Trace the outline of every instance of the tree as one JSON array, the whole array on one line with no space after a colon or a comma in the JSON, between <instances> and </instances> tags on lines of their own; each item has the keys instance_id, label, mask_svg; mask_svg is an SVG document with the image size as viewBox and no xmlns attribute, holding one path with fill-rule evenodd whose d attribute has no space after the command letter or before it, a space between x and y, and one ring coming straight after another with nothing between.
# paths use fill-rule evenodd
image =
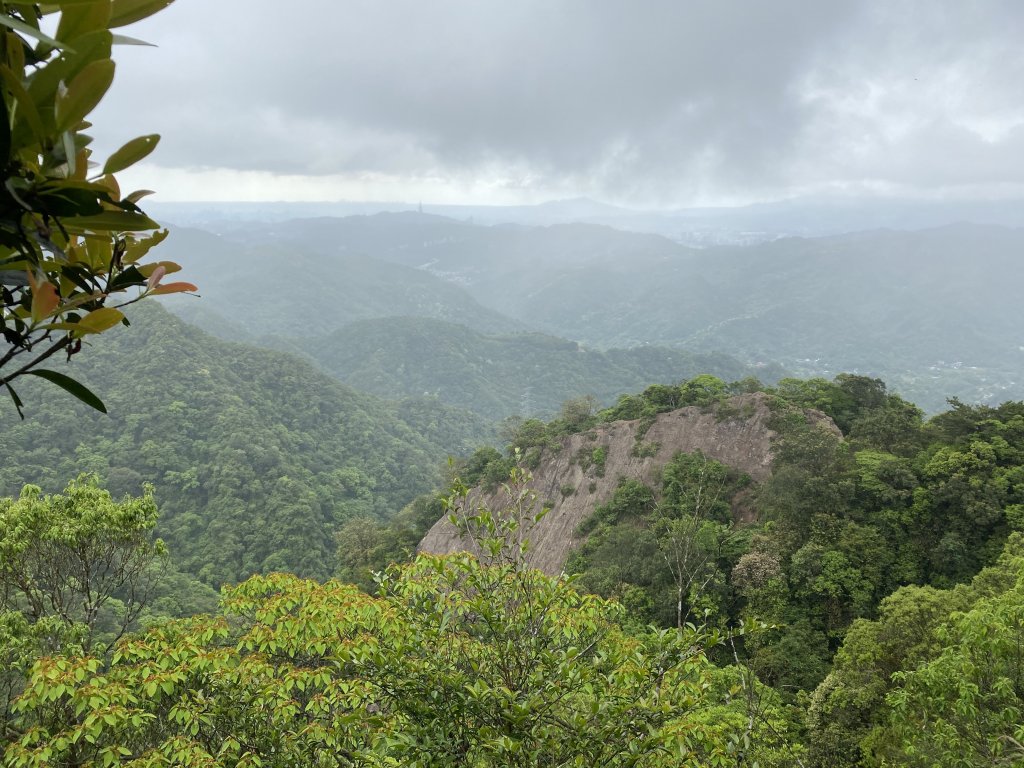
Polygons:
<instances>
[{"instance_id":1,"label":"tree","mask_svg":"<svg viewBox=\"0 0 1024 768\"><path fill-rule=\"evenodd\" d=\"M62 351L69 359L82 349L83 340L127 321L121 309L145 296L196 290L195 286L182 282L160 284L163 276L180 268L172 262L143 262L149 251L168 235L137 206L147 190L123 194L114 175L145 157L157 146L158 135L134 138L109 157L99 172L90 174L91 140L86 119L110 87L115 69L111 54L113 44L137 42L111 32L167 7L173 0L68 0L48 4L0 3L0 166L0 332L7 347L0 347L0 381L21 414L23 404L11 383L23 375L34 375L54 383L104 413L103 402L76 380L42 365ZM53 37L43 32L42 26L56 27ZM57 14L58 18L44 25L43 18Z\"/></svg>"},{"instance_id":2,"label":"tree","mask_svg":"<svg viewBox=\"0 0 1024 768\"><path fill-rule=\"evenodd\" d=\"M366 766L475 767L735 765L744 741L729 738L744 729L729 704L735 686L720 680L716 696L707 696L716 672L703 650L722 638L690 629L626 633L620 624L621 607L577 592L569 582L523 567L519 520L533 505L514 476L509 486L519 506L499 519L483 508L460 514L456 507L467 499L461 486L452 497L452 513L479 534L478 548L489 556L486 564L467 554L444 557L421 555L414 563L389 569L376 599L338 581L321 584L282 574L255 577L225 591L219 615L166 623L121 642L107 667L88 654L39 660L16 707L17 738L8 740L5 765ZM702 716L701 708L718 706L717 716Z\"/></svg>"},{"instance_id":3,"label":"tree","mask_svg":"<svg viewBox=\"0 0 1024 768\"><path fill-rule=\"evenodd\" d=\"M692 611L713 581L724 582L724 575L717 567L717 560L723 546L733 533L729 529L729 501L735 492L737 483L725 465L707 458L701 451L690 454L680 453L663 470L663 496L661 504L656 506L651 521L664 562L671 575L674 590L676 627L681 628L690 620Z\"/></svg>"},{"instance_id":4,"label":"tree","mask_svg":"<svg viewBox=\"0 0 1024 768\"><path fill-rule=\"evenodd\" d=\"M101 654L134 623L147 603L154 576L152 564L164 551L162 543L151 536L158 516L150 487L142 497L114 501L91 476L71 481L63 495L43 496L37 486L26 486L18 499L0 499L0 640L0 719L1 727L8 717L10 700L17 693L32 662L41 654L95 650Z\"/></svg>"},{"instance_id":5,"label":"tree","mask_svg":"<svg viewBox=\"0 0 1024 768\"><path fill-rule=\"evenodd\" d=\"M1019 583L1003 595L978 601L969 612L951 614L948 626L936 630L943 647L938 656L927 663L893 675L898 687L886 696L890 719L865 740L869 765L944 766L1024 766L1024 604L1024 587Z\"/></svg>"},{"instance_id":6,"label":"tree","mask_svg":"<svg viewBox=\"0 0 1024 768\"><path fill-rule=\"evenodd\" d=\"M707 374L701 374L679 385L679 403L683 405L696 405L704 407L708 407L727 396L727 386L720 378Z\"/></svg>"},{"instance_id":7,"label":"tree","mask_svg":"<svg viewBox=\"0 0 1024 768\"><path fill-rule=\"evenodd\" d=\"M892 676L900 670L914 667L937 653L940 647L934 635L935 627L948 616L951 609L964 607L964 594L908 585L900 589L881 602L878 620L857 619L851 626L833 660L833 669L811 695L808 711L808 744L811 763L819 768L843 768L861 764L862 754L859 744L877 722L884 707L885 697L892 687Z\"/></svg>"}]
</instances>

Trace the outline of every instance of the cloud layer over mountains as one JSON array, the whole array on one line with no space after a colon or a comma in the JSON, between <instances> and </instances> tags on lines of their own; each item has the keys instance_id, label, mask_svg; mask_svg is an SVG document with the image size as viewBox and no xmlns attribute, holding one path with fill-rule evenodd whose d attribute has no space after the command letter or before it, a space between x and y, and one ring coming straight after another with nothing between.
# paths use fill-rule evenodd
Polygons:
<instances>
[{"instance_id":1,"label":"cloud layer over mountains","mask_svg":"<svg viewBox=\"0 0 1024 768\"><path fill-rule=\"evenodd\" d=\"M811 191L973 195L1003 194L1024 189L1024 7L1014 0L875 0L861 3L700 1L588 2L581 0L443 0L439 1L307 0L297 5L258 0L182 0L129 32L157 43L160 49L121 49L119 81L104 107L99 133L115 141L155 129L166 136L155 163L139 177L165 182L169 196L190 183L214 196L233 188L235 198L420 196L440 202L530 202L553 197L587 195L625 204L669 206L772 199Z\"/></svg>"}]
</instances>

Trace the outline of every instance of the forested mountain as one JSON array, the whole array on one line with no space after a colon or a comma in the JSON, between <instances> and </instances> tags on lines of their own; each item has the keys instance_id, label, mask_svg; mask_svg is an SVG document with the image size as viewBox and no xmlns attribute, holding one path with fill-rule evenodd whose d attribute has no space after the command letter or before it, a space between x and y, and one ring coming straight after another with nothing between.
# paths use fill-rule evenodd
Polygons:
<instances>
[{"instance_id":1,"label":"forested mountain","mask_svg":"<svg viewBox=\"0 0 1024 768\"><path fill-rule=\"evenodd\" d=\"M396 315L422 316L462 323L486 332L508 332L525 326L480 305L460 287L426 272L377 258L377 254L331 239L312 245L304 239L293 239L283 232L279 238L274 231L220 236L199 230L176 228L161 250L161 257L179 263L200 288L208 306L204 310L255 336L272 335L303 337L315 328L317 333L333 330L355 320ZM193 301L174 302L186 312L197 311ZM258 297L259 311L253 309Z\"/></svg>"},{"instance_id":2,"label":"forested mountain","mask_svg":"<svg viewBox=\"0 0 1024 768\"><path fill-rule=\"evenodd\" d=\"M695 620L728 627L755 616L774 625L770 631L745 639L741 647L758 679L805 711L807 762L819 768L849 766L1020 765L1024 750L1016 740L1024 708L1021 680L1021 584L1024 577L1024 402L1007 402L996 408L958 404L924 423L920 411L869 378L841 375L834 382L785 380L765 393L729 397L731 389L706 377L677 387L653 387L591 417L523 425L505 456L481 450L469 465L468 479L480 485L465 504L470 513L480 502L520 521L532 542L525 559L550 573L576 573L580 587L623 602L632 621L672 626ZM442 518L420 544L429 552L473 551L473 541ZM508 467L514 449L533 470L510 495L494 482ZM526 490L551 509L538 523L520 504ZM770 438L771 471L764 465Z\"/></svg>"},{"instance_id":3,"label":"forested mountain","mask_svg":"<svg viewBox=\"0 0 1024 768\"><path fill-rule=\"evenodd\" d=\"M390 518L416 496L438 486L447 454L464 454L490 434L483 420L434 400L391 403L353 391L293 356L218 341L151 304L133 307L131 328L117 331L72 365L74 375L103 395L111 415L98 414L51 386L21 386L29 417L20 422L12 407L0 412L5 459L0 471L0 495L16 495L26 482L54 493L81 471L96 472L114 494L139 493L144 482L154 483L160 510L159 534L168 542L178 566L212 584L243 579L252 573L281 569L323 578L333 572L333 533L338 524L356 515Z\"/></svg>"},{"instance_id":4,"label":"forested mountain","mask_svg":"<svg viewBox=\"0 0 1024 768\"><path fill-rule=\"evenodd\" d=\"M687 248L663 237L575 223L547 227L479 226L427 214L409 212L280 222L231 231L208 246L209 235L175 232L166 251L194 266L212 311L244 331L288 337L308 337L282 286L296 284L305 309L320 318L319 326L333 331L351 320L401 315L444 319L487 334L529 328L603 349L651 344L704 352L725 352L748 364L776 363L799 375L831 375L844 370L879 376L929 411L938 411L948 396L989 403L1024 395L1024 316L1014 311L1024 240L1022 230L959 224L918 232L882 230L812 239L787 238L745 247ZM257 317L245 309L256 291L267 298L267 311ZM229 324L211 317L203 323L230 333Z\"/></svg>"},{"instance_id":5,"label":"forested mountain","mask_svg":"<svg viewBox=\"0 0 1024 768\"><path fill-rule=\"evenodd\" d=\"M1024 235L1023 6L1019 3L599 3L336 3L48 0L0 3L0 487L0 768L1024 768Z\"/></svg>"},{"instance_id":6,"label":"forested mountain","mask_svg":"<svg viewBox=\"0 0 1024 768\"><path fill-rule=\"evenodd\" d=\"M451 405L469 409L493 420L514 414L552 416L567 399L592 395L601 403L611 404L619 395L640 390L653 383L683 381L705 372L730 381L755 376L771 384L783 375L778 366L751 367L725 355L648 346L602 352L583 348L575 342L536 333L495 336L479 333L461 325L425 318L387 318L352 323L326 336L301 339L282 343L304 351L326 371L357 389L392 398L431 395Z\"/></svg>"}]
</instances>

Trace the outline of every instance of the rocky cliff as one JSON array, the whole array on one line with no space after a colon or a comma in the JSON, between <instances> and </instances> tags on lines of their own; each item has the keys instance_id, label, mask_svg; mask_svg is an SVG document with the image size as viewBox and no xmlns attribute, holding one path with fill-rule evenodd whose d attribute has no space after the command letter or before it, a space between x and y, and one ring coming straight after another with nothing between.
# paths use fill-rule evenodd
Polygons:
<instances>
[{"instance_id":1,"label":"rocky cliff","mask_svg":"<svg viewBox=\"0 0 1024 768\"><path fill-rule=\"evenodd\" d=\"M540 503L551 504L551 510L529 534L528 564L552 575L561 572L571 551L581 542L576 530L598 505L608 502L622 478L634 478L656 487L659 470L677 453L697 451L748 474L756 483L764 480L771 472L773 431L768 426L772 415L766 394L756 393L734 397L711 410L693 406L658 415L652 426L642 436L640 421L622 421L600 425L592 430L564 438L559 448L545 453L530 485ZM446 518L436 522L418 546L421 551L442 554L473 549ZM502 507L501 496L476 491L470 500L496 510ZM819 412L809 411L808 418L838 433L832 421ZM737 517L743 517L742 510L736 510Z\"/></svg>"}]
</instances>

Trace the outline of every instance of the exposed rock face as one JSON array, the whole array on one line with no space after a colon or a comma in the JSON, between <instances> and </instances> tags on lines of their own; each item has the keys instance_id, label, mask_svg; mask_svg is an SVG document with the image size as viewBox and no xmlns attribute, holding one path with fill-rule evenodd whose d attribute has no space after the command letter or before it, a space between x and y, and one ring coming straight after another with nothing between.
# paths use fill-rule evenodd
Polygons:
<instances>
[{"instance_id":1,"label":"exposed rock face","mask_svg":"<svg viewBox=\"0 0 1024 768\"><path fill-rule=\"evenodd\" d=\"M742 471L759 483L771 473L771 442L774 432L767 426L772 415L766 394L758 393L734 397L713 411L693 406L661 414L638 442L639 421L618 421L563 439L560 450L546 452L539 466L533 472L532 490L537 494L538 504L549 503L552 509L531 532L527 564L552 575L561 572L571 551L581 542L575 531L597 506L610 500L621 478L634 478L656 487L655 474L678 453L700 450L707 456ZM461 538L456 528L446 518L436 522L418 546L420 551L445 554L472 549L471 543ZM475 493L470 500L498 511L504 502L500 496ZM836 426L823 414L811 410L808 418L839 434ZM596 449L604 449L603 472L594 459Z\"/></svg>"}]
</instances>

